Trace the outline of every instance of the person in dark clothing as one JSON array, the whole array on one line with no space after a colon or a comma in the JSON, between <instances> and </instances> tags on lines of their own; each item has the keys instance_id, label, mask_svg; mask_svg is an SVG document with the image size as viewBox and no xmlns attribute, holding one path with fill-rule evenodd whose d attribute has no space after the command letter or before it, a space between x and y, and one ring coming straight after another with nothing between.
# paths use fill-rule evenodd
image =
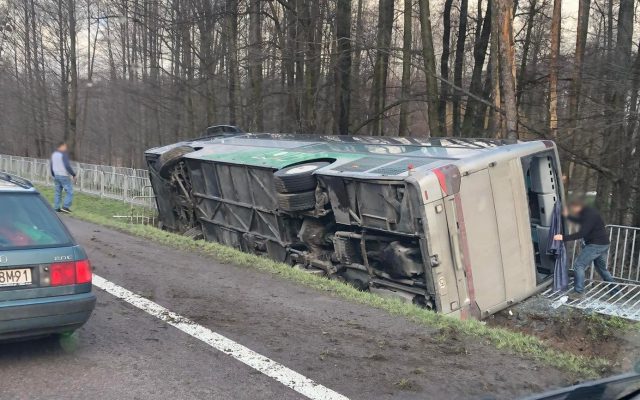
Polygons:
<instances>
[{"instance_id":1,"label":"person in dark clothing","mask_svg":"<svg viewBox=\"0 0 640 400\"><path fill-rule=\"evenodd\" d=\"M563 235L559 234L554 236L554 240L561 240L566 242L581 239L583 242L583 248L575 261L573 266L575 279L574 286L574 297L580 297L584 291L585 277L585 269L593 262L597 272L601 277L603 281L610 282L614 282L614 279L606 268L608 251L610 242L603 219L597 210L584 204L584 200L580 197L576 197L569 202L569 210L565 210L563 214L569 221L579 224L579 230L573 234Z\"/></svg>"}]
</instances>

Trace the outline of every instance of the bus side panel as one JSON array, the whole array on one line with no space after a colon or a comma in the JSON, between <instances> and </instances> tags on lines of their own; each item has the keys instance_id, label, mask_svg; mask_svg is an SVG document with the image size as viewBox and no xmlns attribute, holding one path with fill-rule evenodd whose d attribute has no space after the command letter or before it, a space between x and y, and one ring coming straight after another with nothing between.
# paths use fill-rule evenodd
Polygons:
<instances>
[{"instance_id":1,"label":"bus side panel","mask_svg":"<svg viewBox=\"0 0 640 400\"><path fill-rule=\"evenodd\" d=\"M502 260L504 267L504 275L506 295L506 300L510 302L518 300L534 291L536 286L536 269L533 260L533 250L529 225L527 197L525 191L522 170L518 158L504 162L500 162L495 166L488 169L491 180L493 198L495 206Z\"/></svg>"},{"instance_id":2,"label":"bus side panel","mask_svg":"<svg viewBox=\"0 0 640 400\"><path fill-rule=\"evenodd\" d=\"M471 269L472 269L473 281L476 302L482 314L486 315L487 311L505 302L506 296L505 282L501 254L498 222L491 187L491 178L488 170L484 169L463 177L460 189L460 195L465 224Z\"/></svg>"}]
</instances>

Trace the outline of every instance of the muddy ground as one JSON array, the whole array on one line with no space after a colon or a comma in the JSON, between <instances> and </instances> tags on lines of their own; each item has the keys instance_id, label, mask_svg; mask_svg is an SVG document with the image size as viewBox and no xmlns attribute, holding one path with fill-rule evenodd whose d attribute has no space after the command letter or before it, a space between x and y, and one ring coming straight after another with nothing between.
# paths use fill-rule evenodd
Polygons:
<instances>
[{"instance_id":1,"label":"muddy ground","mask_svg":"<svg viewBox=\"0 0 640 400\"><path fill-rule=\"evenodd\" d=\"M445 398L466 399L513 398L573 383L573 378L562 371L496 348L483 340L424 327L374 308L355 304L256 270L217 263L200 255L167 248L133 236L88 223L66 218L65 222L89 254L97 274L158 303L238 342L352 399L408 399ZM151 370L165 368L164 375L170 376L172 363L165 365L158 361L164 358L173 359L171 354L179 344L175 338L182 334L169 327L144 333L136 332L144 328L136 319L149 319L140 311L101 292L97 314L84 329L92 332L92 342L107 346L115 340L100 337L101 332L111 335L129 326L137 331L113 351L133 358ZM206 391L216 388L216 398L244 398L250 393L253 398L272 398L274 391L286 392L288 397L296 398L298 394L274 381L265 383L264 376L211 349L195 346L179 350L181 374L192 369L194 377L209 374L208 387L200 387L201 381L195 378L189 391ZM244 384L230 387L225 371L233 368ZM48 371L48 366L38 364L39 369L30 371L29 376L36 380ZM255 396L254 381L270 385L263 396ZM129 367L112 362L111 366L125 375ZM109 379L108 375L93 377L90 372L78 379ZM152 346L134 345L136 337ZM102 398L118 398L107 391L102 393ZM90 355L92 346L78 346ZM208 356L214 364L201 362ZM184 337L185 347L192 338ZM147 398L137 391L137 398ZM122 315L121 308L130 310Z\"/></svg>"},{"instance_id":2,"label":"muddy ground","mask_svg":"<svg viewBox=\"0 0 640 400\"><path fill-rule=\"evenodd\" d=\"M552 346L559 349L581 355L604 358L611 361L611 368L604 374L610 374L629 371L635 369L640 370L640 324L619 318L614 318L599 314L563 306L555 309L551 306L551 301L541 296L537 296L491 317L487 320L488 324L507 328L539 337Z\"/></svg>"}]
</instances>

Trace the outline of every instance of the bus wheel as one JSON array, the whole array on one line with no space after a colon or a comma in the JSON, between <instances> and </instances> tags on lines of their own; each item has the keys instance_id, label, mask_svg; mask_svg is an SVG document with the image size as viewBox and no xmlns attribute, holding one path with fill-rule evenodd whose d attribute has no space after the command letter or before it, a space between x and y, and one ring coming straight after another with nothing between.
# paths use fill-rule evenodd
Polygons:
<instances>
[{"instance_id":1,"label":"bus wheel","mask_svg":"<svg viewBox=\"0 0 640 400\"><path fill-rule=\"evenodd\" d=\"M274 181L277 192L282 193L296 193L315 189L316 185L316 179L313 173L317 170L330 164L330 162L320 161L299 164L284 168L279 170L274 173Z\"/></svg>"}]
</instances>

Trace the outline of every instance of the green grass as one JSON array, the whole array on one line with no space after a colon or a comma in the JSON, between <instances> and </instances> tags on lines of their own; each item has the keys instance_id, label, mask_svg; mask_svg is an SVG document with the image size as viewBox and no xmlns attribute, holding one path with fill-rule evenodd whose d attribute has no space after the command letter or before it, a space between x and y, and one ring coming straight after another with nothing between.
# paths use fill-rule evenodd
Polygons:
<instances>
[{"instance_id":1,"label":"green grass","mask_svg":"<svg viewBox=\"0 0 640 400\"><path fill-rule=\"evenodd\" d=\"M72 209L77 216L84 219L83 215L86 216L90 215L94 216L98 216L110 219L115 215L123 216L131 214L132 208L131 204L116 200L97 197L80 193L75 193ZM49 187L38 187L38 189L48 200L53 201L53 189ZM148 212L144 207L138 206L134 206L132 211L139 213Z\"/></svg>"},{"instance_id":2,"label":"green grass","mask_svg":"<svg viewBox=\"0 0 640 400\"><path fill-rule=\"evenodd\" d=\"M260 256L245 253L217 243L191 240L182 236L166 232L150 226L134 225L113 218L113 215L128 215L131 211L131 206L120 201L99 198L82 194L76 194L72 209L74 217L90 222L113 228L177 249L199 252L218 261L245 267L258 269L350 301L384 310L392 315L405 317L419 324L434 329L439 329L443 335L456 333L483 340L500 349L533 359L568 372L578 378L594 378L601 375L609 369L610 362L601 358L590 358L554 349L536 337L496 327L490 327L480 321L472 320L463 321L438 314L399 300L386 298L367 292L360 291L349 285L305 272ZM41 188L42 194L51 199L53 191L49 188Z\"/></svg>"},{"instance_id":3,"label":"green grass","mask_svg":"<svg viewBox=\"0 0 640 400\"><path fill-rule=\"evenodd\" d=\"M617 334L622 334L633 330L637 331L640 327L640 323L615 316L607 316L596 313L590 313L592 314L580 315L580 317L585 319L588 324L588 333L590 338L594 340L605 340Z\"/></svg>"}]
</instances>

